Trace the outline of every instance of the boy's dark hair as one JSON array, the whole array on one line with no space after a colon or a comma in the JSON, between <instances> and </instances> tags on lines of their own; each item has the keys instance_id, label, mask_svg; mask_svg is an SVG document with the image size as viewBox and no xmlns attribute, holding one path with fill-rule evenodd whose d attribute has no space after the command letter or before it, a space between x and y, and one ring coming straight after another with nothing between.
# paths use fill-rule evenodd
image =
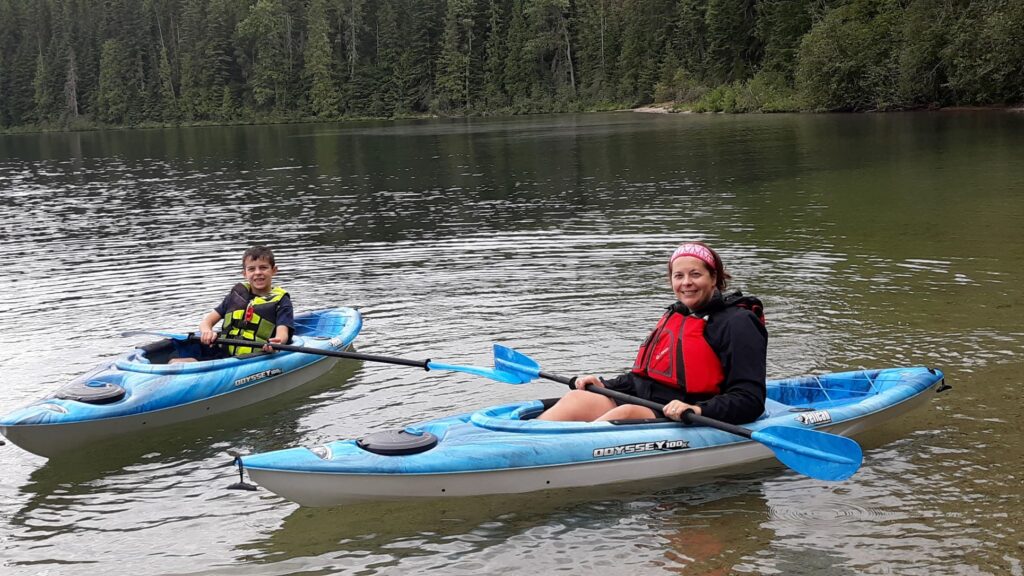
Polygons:
<instances>
[{"instance_id":1,"label":"boy's dark hair","mask_svg":"<svg viewBox=\"0 0 1024 576\"><path fill-rule=\"evenodd\" d=\"M243 255L243 267L245 266L245 262L250 259L257 261L265 259L269 262L271 266L276 266L275 259L271 249L265 246L259 245L248 248Z\"/></svg>"}]
</instances>

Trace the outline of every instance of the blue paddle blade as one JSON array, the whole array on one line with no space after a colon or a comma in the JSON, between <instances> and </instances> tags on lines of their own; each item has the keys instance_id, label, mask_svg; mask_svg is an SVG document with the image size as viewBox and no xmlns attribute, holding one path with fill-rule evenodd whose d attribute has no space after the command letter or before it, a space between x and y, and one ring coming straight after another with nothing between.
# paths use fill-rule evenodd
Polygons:
<instances>
[{"instance_id":1,"label":"blue paddle blade","mask_svg":"<svg viewBox=\"0 0 1024 576\"><path fill-rule=\"evenodd\" d=\"M505 383L516 384L522 384L529 380L523 380L520 374L504 370L499 367L492 369L474 366L449 365L431 361L426 364L432 370L443 370L467 373L485 377L494 380Z\"/></svg>"},{"instance_id":2,"label":"blue paddle blade","mask_svg":"<svg viewBox=\"0 0 1024 576\"><path fill-rule=\"evenodd\" d=\"M516 374L520 379L517 383L527 383L539 377L540 367L536 361L529 357L511 348L498 344L493 344L494 356L494 362L496 369L507 373Z\"/></svg>"},{"instance_id":3,"label":"blue paddle blade","mask_svg":"<svg viewBox=\"0 0 1024 576\"><path fill-rule=\"evenodd\" d=\"M852 476L860 467L862 460L862 449L853 439L814 430L785 426L771 426L752 432L752 438L771 448L778 459L792 469L815 479L834 481L844 480Z\"/></svg>"}]
</instances>

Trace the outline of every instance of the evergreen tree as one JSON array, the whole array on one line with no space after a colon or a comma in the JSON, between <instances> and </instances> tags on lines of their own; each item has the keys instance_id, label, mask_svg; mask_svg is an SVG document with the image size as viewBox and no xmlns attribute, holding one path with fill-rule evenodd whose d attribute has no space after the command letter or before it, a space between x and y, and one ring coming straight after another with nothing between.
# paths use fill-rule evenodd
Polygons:
<instances>
[{"instance_id":1,"label":"evergreen tree","mask_svg":"<svg viewBox=\"0 0 1024 576\"><path fill-rule=\"evenodd\" d=\"M509 103L505 91L505 56L507 47L505 23L508 19L507 4L504 0L489 0L487 4L487 18L486 39L484 45L484 61L482 65L483 73L481 92L483 103L488 109L503 108Z\"/></svg>"},{"instance_id":2,"label":"evergreen tree","mask_svg":"<svg viewBox=\"0 0 1024 576\"><path fill-rule=\"evenodd\" d=\"M117 102L117 111L123 103L124 110L116 115L121 119L111 122L118 124L135 125L147 118L153 118L149 115L157 92L158 83L151 81L157 77L156 70L157 59L151 56L151 47L156 44L150 34L149 19L151 12L149 3L136 0L111 0L105 7L107 37L115 39L117 43L114 51L118 60L117 69L121 76L116 82L124 92L108 102ZM107 118L111 117L108 111Z\"/></svg>"},{"instance_id":3,"label":"evergreen tree","mask_svg":"<svg viewBox=\"0 0 1024 576\"><path fill-rule=\"evenodd\" d=\"M241 91L244 80L240 63L236 59L236 55L240 53L233 41L235 30L248 0L209 0L206 13L203 68L206 75L208 88L205 101L212 117L224 120L229 120L237 116L235 93Z\"/></svg>"},{"instance_id":4,"label":"evergreen tree","mask_svg":"<svg viewBox=\"0 0 1024 576\"><path fill-rule=\"evenodd\" d=\"M717 82L726 84L749 77L758 54L759 44L754 33L755 21L754 0L708 0L705 20L708 41L707 50L707 67L710 78Z\"/></svg>"},{"instance_id":5,"label":"evergreen tree","mask_svg":"<svg viewBox=\"0 0 1024 576\"><path fill-rule=\"evenodd\" d=\"M55 101L55 97L50 88L50 79L51 75L44 56L41 51L37 56L37 60L36 69L33 82L34 94L34 115L38 122L44 122L52 117Z\"/></svg>"},{"instance_id":6,"label":"evergreen tree","mask_svg":"<svg viewBox=\"0 0 1024 576\"><path fill-rule=\"evenodd\" d=\"M338 114L340 100L332 68L326 0L310 0L309 9L307 13L307 38L304 56L304 77L309 90L308 99L308 113L324 119Z\"/></svg>"},{"instance_id":7,"label":"evergreen tree","mask_svg":"<svg viewBox=\"0 0 1024 576\"><path fill-rule=\"evenodd\" d=\"M443 13L441 9L442 4L434 0L410 0L409 12L411 17L406 31L409 49L402 56L401 69L407 71L403 76L407 78L408 92L408 108L414 112L427 112L430 108L430 104L434 97L435 64L440 52L440 41L443 29Z\"/></svg>"},{"instance_id":8,"label":"evergreen tree","mask_svg":"<svg viewBox=\"0 0 1024 576\"><path fill-rule=\"evenodd\" d=\"M474 16L473 11L474 7L473 0L448 0L444 32L442 39L442 48L438 63L436 84L439 108L444 111L468 109L470 105L470 80L472 61L472 52Z\"/></svg>"},{"instance_id":9,"label":"evergreen tree","mask_svg":"<svg viewBox=\"0 0 1024 576\"><path fill-rule=\"evenodd\" d=\"M576 4L576 15L577 43L579 47L576 51L580 92L587 101L594 102L606 101L614 99L614 82L619 20L616 9L619 4L617 0L578 0Z\"/></svg>"},{"instance_id":10,"label":"evergreen tree","mask_svg":"<svg viewBox=\"0 0 1024 576\"><path fill-rule=\"evenodd\" d=\"M161 47L160 58L159 76L160 92L160 111L164 121L171 122L176 122L178 118L177 98L174 90L171 65L166 47Z\"/></svg>"},{"instance_id":11,"label":"evergreen tree","mask_svg":"<svg viewBox=\"0 0 1024 576\"><path fill-rule=\"evenodd\" d=\"M573 42L569 30L569 0L527 0L525 7L529 18L531 30L529 45L530 49L543 72L540 77L551 93L558 92L566 96L574 96L576 89L576 81L573 57Z\"/></svg>"},{"instance_id":12,"label":"evergreen tree","mask_svg":"<svg viewBox=\"0 0 1024 576\"><path fill-rule=\"evenodd\" d=\"M68 50L67 70L65 78L64 91L64 98L65 106L61 120L64 125L68 125L78 119L80 112L79 100L78 96L79 92L79 80L75 55L73 48Z\"/></svg>"},{"instance_id":13,"label":"evergreen tree","mask_svg":"<svg viewBox=\"0 0 1024 576\"><path fill-rule=\"evenodd\" d=\"M245 19L238 23L236 31L237 37L248 57L249 67L244 71L248 92L256 109L262 111L284 111L289 103L289 92L287 82L289 78L286 47L289 42L287 25L288 21L281 0L258 0Z\"/></svg>"},{"instance_id":14,"label":"evergreen tree","mask_svg":"<svg viewBox=\"0 0 1024 576\"><path fill-rule=\"evenodd\" d=\"M46 123L53 118L56 107L56 79L55 68L60 69L56 60L60 41L59 32L53 23L52 4L46 0L42 0L33 6L33 19L37 22L36 43L34 47L34 67L31 84L32 94L32 107L31 118L38 123Z\"/></svg>"},{"instance_id":15,"label":"evergreen tree","mask_svg":"<svg viewBox=\"0 0 1024 576\"><path fill-rule=\"evenodd\" d=\"M337 0L337 13L339 18L340 40L339 45L341 52L339 60L342 64L342 96L344 107L350 112L356 111L365 104L358 97L360 80L357 76L357 66L360 56L361 39L363 32L365 0Z\"/></svg>"},{"instance_id":16,"label":"evergreen tree","mask_svg":"<svg viewBox=\"0 0 1024 576\"><path fill-rule=\"evenodd\" d=\"M705 16L707 9L707 0L679 0L676 7L675 26L670 43L671 49L675 53L681 69L685 75L698 79L705 79L708 75L708 34Z\"/></svg>"},{"instance_id":17,"label":"evergreen tree","mask_svg":"<svg viewBox=\"0 0 1024 576\"><path fill-rule=\"evenodd\" d=\"M99 89L96 98L97 119L110 124L124 124L130 121L129 114L131 102L134 92L130 87L133 59L123 44L117 40L111 39L104 42L101 48Z\"/></svg>"},{"instance_id":18,"label":"evergreen tree","mask_svg":"<svg viewBox=\"0 0 1024 576\"><path fill-rule=\"evenodd\" d=\"M524 3L528 0L513 0L507 39L507 52L505 60L505 87L514 111L520 112L529 111L529 102L532 95L535 78L535 57L528 44L530 38Z\"/></svg>"},{"instance_id":19,"label":"evergreen tree","mask_svg":"<svg viewBox=\"0 0 1024 576\"><path fill-rule=\"evenodd\" d=\"M646 50L645 42L644 17L643 9L633 3L626 11L622 34L622 46L617 63L617 67L620 72L617 78L617 99L633 104L641 103L644 99L643 95L644 87L640 85L642 68ZM639 3L643 0L635 0Z\"/></svg>"},{"instance_id":20,"label":"evergreen tree","mask_svg":"<svg viewBox=\"0 0 1024 576\"><path fill-rule=\"evenodd\" d=\"M807 0L760 0L756 24L756 35L763 48L763 59L761 63L761 70L783 80L790 86L794 80L794 71L801 40L811 28L812 22Z\"/></svg>"},{"instance_id":21,"label":"evergreen tree","mask_svg":"<svg viewBox=\"0 0 1024 576\"><path fill-rule=\"evenodd\" d=\"M78 50L87 43L81 31L83 25L82 14L76 9L81 8L81 3L69 1L62 4L56 14L56 29L60 29L59 53L57 59L57 76L56 80L59 84L59 111L54 119L66 127L76 122L82 112L82 105L80 96L87 85L82 75ZM86 53L92 52L87 46Z\"/></svg>"},{"instance_id":22,"label":"evergreen tree","mask_svg":"<svg viewBox=\"0 0 1024 576\"><path fill-rule=\"evenodd\" d=\"M84 116L94 116L92 103L98 90L100 65L101 35L99 31L102 25L100 19L96 18L92 0L68 0L64 6L65 14L64 19L67 25L70 48L73 56L77 93L77 102L80 114Z\"/></svg>"},{"instance_id":23,"label":"evergreen tree","mask_svg":"<svg viewBox=\"0 0 1024 576\"><path fill-rule=\"evenodd\" d=\"M383 115L400 115L409 112L409 71L406 65L408 48L403 47L400 14L406 12L406 7L400 4L400 0L381 0L377 15L376 38L375 46L376 50L375 66L379 80L378 97Z\"/></svg>"},{"instance_id":24,"label":"evergreen tree","mask_svg":"<svg viewBox=\"0 0 1024 576\"><path fill-rule=\"evenodd\" d=\"M204 0L185 0L178 33L177 51L179 55L179 109L185 120L209 119L209 112L204 105L206 100L205 93L209 85L210 78L204 66L206 47L205 23L207 19Z\"/></svg>"}]
</instances>

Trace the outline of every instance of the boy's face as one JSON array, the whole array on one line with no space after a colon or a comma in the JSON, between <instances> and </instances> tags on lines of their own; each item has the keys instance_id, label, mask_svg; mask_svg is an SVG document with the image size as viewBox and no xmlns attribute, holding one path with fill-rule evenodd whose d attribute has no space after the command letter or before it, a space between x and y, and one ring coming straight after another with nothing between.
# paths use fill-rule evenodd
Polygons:
<instances>
[{"instance_id":1,"label":"boy's face","mask_svg":"<svg viewBox=\"0 0 1024 576\"><path fill-rule=\"evenodd\" d=\"M247 258L244 262L243 271L243 275L250 286L252 292L259 294L265 294L269 292L272 286L272 279L277 271L277 267L270 264L269 260L264 258L258 259Z\"/></svg>"}]
</instances>

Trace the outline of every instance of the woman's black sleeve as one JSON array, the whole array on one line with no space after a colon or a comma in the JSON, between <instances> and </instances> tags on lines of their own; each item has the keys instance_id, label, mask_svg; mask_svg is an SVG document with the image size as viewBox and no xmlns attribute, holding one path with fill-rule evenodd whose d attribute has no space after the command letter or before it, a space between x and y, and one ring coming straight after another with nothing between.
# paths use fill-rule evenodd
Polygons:
<instances>
[{"instance_id":1,"label":"woman's black sleeve","mask_svg":"<svg viewBox=\"0 0 1024 576\"><path fill-rule=\"evenodd\" d=\"M763 413L766 394L766 376L767 332L760 320L752 313L746 310L734 308L707 325L705 334L722 364L725 379L720 387L721 393L707 400L698 403L704 416L734 424L743 424L755 420Z\"/></svg>"},{"instance_id":2,"label":"woman's black sleeve","mask_svg":"<svg viewBox=\"0 0 1024 576\"><path fill-rule=\"evenodd\" d=\"M607 388L614 390L623 392L631 395L636 388L635 381L639 377L631 372L627 372L612 378L601 378Z\"/></svg>"}]
</instances>

